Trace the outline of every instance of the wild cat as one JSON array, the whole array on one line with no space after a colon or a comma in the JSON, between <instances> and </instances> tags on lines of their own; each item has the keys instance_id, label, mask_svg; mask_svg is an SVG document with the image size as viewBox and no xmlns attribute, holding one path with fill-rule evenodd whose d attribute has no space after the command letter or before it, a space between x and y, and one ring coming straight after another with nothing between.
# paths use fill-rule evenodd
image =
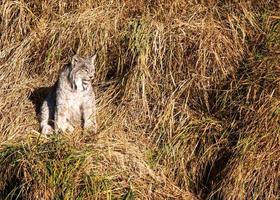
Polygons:
<instances>
[{"instance_id":1,"label":"wild cat","mask_svg":"<svg viewBox=\"0 0 280 200\"><path fill-rule=\"evenodd\" d=\"M96 110L95 95L91 83L93 77L95 72L95 65L96 55L89 58L83 58L76 55L72 57L71 63L62 70L57 81L41 106L41 111L40 126L42 134L50 134L54 131L73 131L75 126L80 125L84 128L96 132L97 127L96 120Z\"/></svg>"}]
</instances>

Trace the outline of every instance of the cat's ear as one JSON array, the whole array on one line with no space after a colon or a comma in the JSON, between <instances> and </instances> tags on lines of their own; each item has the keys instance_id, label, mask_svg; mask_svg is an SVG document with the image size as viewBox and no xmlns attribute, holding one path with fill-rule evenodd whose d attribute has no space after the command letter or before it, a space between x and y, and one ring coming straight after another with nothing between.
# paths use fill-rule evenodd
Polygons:
<instances>
[{"instance_id":1,"label":"cat's ear","mask_svg":"<svg viewBox=\"0 0 280 200\"><path fill-rule=\"evenodd\" d=\"M79 63L81 59L78 55L75 55L72 57L71 64L73 67L77 65L78 61Z\"/></svg>"},{"instance_id":2,"label":"cat's ear","mask_svg":"<svg viewBox=\"0 0 280 200\"><path fill-rule=\"evenodd\" d=\"M97 55L95 54L89 58L90 63L94 68L95 64L95 63Z\"/></svg>"}]
</instances>

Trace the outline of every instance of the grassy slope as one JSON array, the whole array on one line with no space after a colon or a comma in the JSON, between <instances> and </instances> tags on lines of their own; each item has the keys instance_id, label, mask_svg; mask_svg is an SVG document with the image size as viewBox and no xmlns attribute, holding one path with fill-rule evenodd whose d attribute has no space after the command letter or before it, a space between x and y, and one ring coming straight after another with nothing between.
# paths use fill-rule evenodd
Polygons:
<instances>
[{"instance_id":1,"label":"grassy slope","mask_svg":"<svg viewBox=\"0 0 280 200\"><path fill-rule=\"evenodd\" d=\"M0 143L0 197L27 199L134 199L278 199L279 192L280 163L279 159L280 73L280 9L278 1L220 1L216 0L202 1L147 1L143 0L115 1L25 0L17 1L3 0L0 4L0 59ZM36 110L47 90L41 87L48 87L56 80L58 71L75 54L88 55L96 50L98 55L97 73L94 83L98 99L98 134L82 133L78 130L72 135L62 135L49 138L39 137Z\"/></svg>"}]
</instances>

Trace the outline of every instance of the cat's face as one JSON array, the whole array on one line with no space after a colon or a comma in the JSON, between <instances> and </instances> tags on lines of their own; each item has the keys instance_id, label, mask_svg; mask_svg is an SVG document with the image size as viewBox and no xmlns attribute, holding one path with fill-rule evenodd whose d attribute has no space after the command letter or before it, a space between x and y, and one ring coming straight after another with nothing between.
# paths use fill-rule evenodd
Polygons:
<instances>
[{"instance_id":1,"label":"cat's face","mask_svg":"<svg viewBox=\"0 0 280 200\"><path fill-rule=\"evenodd\" d=\"M69 80L73 89L80 90L86 90L90 83L91 85L91 80L93 79L95 71L95 63L96 55L93 56L88 58L82 58L77 55L74 55L71 62L69 77Z\"/></svg>"}]
</instances>

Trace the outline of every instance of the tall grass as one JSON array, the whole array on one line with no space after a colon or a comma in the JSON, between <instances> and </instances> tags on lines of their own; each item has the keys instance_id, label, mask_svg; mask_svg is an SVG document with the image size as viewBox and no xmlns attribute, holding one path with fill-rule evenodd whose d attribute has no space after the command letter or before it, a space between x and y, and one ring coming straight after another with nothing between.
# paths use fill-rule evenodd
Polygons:
<instances>
[{"instance_id":1,"label":"tall grass","mask_svg":"<svg viewBox=\"0 0 280 200\"><path fill-rule=\"evenodd\" d=\"M157 1L112 1L24 0L3 0L0 4L0 48L0 115L1 149L0 190L3 198L43 199L197 199L279 199L280 162L279 157L280 64L279 48L280 34L280 9L278 0L266 1L222 1L218 0L200 1L191 0ZM74 54L88 55L95 51L99 55L94 84L98 100L98 134L75 132L73 136L64 135L47 138L38 135L38 123L36 112L47 90L54 82L60 69L67 63Z\"/></svg>"}]
</instances>

